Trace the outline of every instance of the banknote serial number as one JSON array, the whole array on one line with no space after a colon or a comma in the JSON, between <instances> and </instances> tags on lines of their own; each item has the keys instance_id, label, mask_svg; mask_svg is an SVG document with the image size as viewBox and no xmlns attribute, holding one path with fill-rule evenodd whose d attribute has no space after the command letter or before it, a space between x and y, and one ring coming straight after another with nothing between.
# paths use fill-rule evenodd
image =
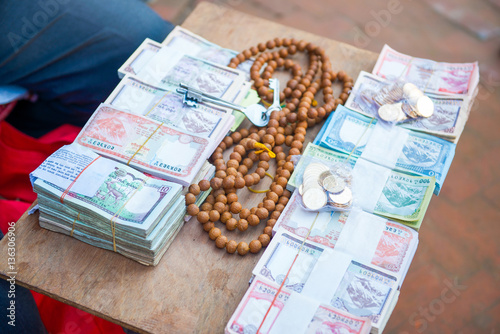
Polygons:
<instances>
[{"instance_id":1,"label":"banknote serial number","mask_svg":"<svg viewBox=\"0 0 500 334\"><path fill-rule=\"evenodd\" d=\"M98 147L105 148L103 149L113 150L115 149L114 145L109 144L105 143L102 142L94 139L90 139L86 142L88 142L88 144Z\"/></svg>"},{"instance_id":2,"label":"banknote serial number","mask_svg":"<svg viewBox=\"0 0 500 334\"><path fill-rule=\"evenodd\" d=\"M389 281L387 278L373 272L367 270L359 269L359 273L363 275L364 276L371 278L377 281L382 282L387 285L388 284L390 283L390 279Z\"/></svg>"},{"instance_id":3,"label":"banknote serial number","mask_svg":"<svg viewBox=\"0 0 500 334\"><path fill-rule=\"evenodd\" d=\"M154 161L153 166L160 167L160 168L176 172L182 172L182 168L175 166L171 166L171 165L160 162L155 162Z\"/></svg>"},{"instance_id":4,"label":"banknote serial number","mask_svg":"<svg viewBox=\"0 0 500 334\"><path fill-rule=\"evenodd\" d=\"M355 326L359 327L360 323L360 321L354 319L350 319L343 316L335 313L331 313L331 311L329 311L328 315L327 313L328 318L329 318L336 321L344 323L351 326L357 325Z\"/></svg>"},{"instance_id":5,"label":"banknote serial number","mask_svg":"<svg viewBox=\"0 0 500 334\"><path fill-rule=\"evenodd\" d=\"M415 184L429 184L431 180L427 179L414 179L399 175L393 175L392 178L396 180L407 182Z\"/></svg>"}]
</instances>

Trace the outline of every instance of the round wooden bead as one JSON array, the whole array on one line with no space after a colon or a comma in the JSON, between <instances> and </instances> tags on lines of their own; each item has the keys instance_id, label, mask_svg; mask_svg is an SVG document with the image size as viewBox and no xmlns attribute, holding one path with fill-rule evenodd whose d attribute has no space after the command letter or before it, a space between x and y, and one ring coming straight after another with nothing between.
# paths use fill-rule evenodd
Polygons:
<instances>
[{"instance_id":1,"label":"round wooden bead","mask_svg":"<svg viewBox=\"0 0 500 334\"><path fill-rule=\"evenodd\" d=\"M209 220L209 213L206 211L200 211L197 215L197 219L200 223L204 224L208 222Z\"/></svg>"},{"instance_id":2,"label":"round wooden bead","mask_svg":"<svg viewBox=\"0 0 500 334\"><path fill-rule=\"evenodd\" d=\"M227 174L225 170L217 170L215 174L215 178L217 178L221 179L221 180L227 176ZM209 183L211 186L210 182Z\"/></svg>"},{"instance_id":3,"label":"round wooden bead","mask_svg":"<svg viewBox=\"0 0 500 334\"><path fill-rule=\"evenodd\" d=\"M215 210L211 210L209 213L209 215L210 221L215 222L219 220L220 216L220 215L219 211Z\"/></svg>"},{"instance_id":4,"label":"round wooden bead","mask_svg":"<svg viewBox=\"0 0 500 334\"><path fill-rule=\"evenodd\" d=\"M270 216L271 219L276 219L276 221L279 217L281 213L280 211L276 211L276 210L272 212Z\"/></svg>"},{"instance_id":5,"label":"round wooden bead","mask_svg":"<svg viewBox=\"0 0 500 334\"><path fill-rule=\"evenodd\" d=\"M200 194L200 188L198 184L193 184L189 186L189 192L196 196Z\"/></svg>"},{"instance_id":6,"label":"round wooden bead","mask_svg":"<svg viewBox=\"0 0 500 334\"><path fill-rule=\"evenodd\" d=\"M248 216L247 220L249 225L254 226L258 225L260 222L260 221L259 217L255 214L252 214Z\"/></svg>"},{"instance_id":7,"label":"round wooden bead","mask_svg":"<svg viewBox=\"0 0 500 334\"><path fill-rule=\"evenodd\" d=\"M238 201L238 197L237 194L233 193L231 193L226 196L227 200L227 203L230 204L234 202L237 202Z\"/></svg>"},{"instance_id":8,"label":"round wooden bead","mask_svg":"<svg viewBox=\"0 0 500 334\"><path fill-rule=\"evenodd\" d=\"M243 219L247 219L248 217L251 213L249 209L245 208L241 210L239 214L239 217Z\"/></svg>"},{"instance_id":9,"label":"round wooden bead","mask_svg":"<svg viewBox=\"0 0 500 334\"><path fill-rule=\"evenodd\" d=\"M221 202L216 202L213 206L213 210L215 210L221 214L225 211L225 204Z\"/></svg>"},{"instance_id":10,"label":"round wooden bead","mask_svg":"<svg viewBox=\"0 0 500 334\"><path fill-rule=\"evenodd\" d=\"M269 235L265 234L261 234L258 238L258 239L263 247L267 247L268 243L269 245L270 240L271 240Z\"/></svg>"},{"instance_id":11,"label":"round wooden bead","mask_svg":"<svg viewBox=\"0 0 500 334\"><path fill-rule=\"evenodd\" d=\"M212 222L208 222L204 224L203 223L203 228L205 232L209 232L213 227L214 229L214 223Z\"/></svg>"},{"instance_id":12,"label":"round wooden bead","mask_svg":"<svg viewBox=\"0 0 500 334\"><path fill-rule=\"evenodd\" d=\"M193 216L197 215L200 211L198 206L195 204L191 204L187 207L187 211L188 215Z\"/></svg>"},{"instance_id":13,"label":"round wooden bead","mask_svg":"<svg viewBox=\"0 0 500 334\"><path fill-rule=\"evenodd\" d=\"M266 198L269 198L267 199L271 200L276 203L277 201L278 203L279 197L275 192L271 191L267 193Z\"/></svg>"},{"instance_id":14,"label":"round wooden bead","mask_svg":"<svg viewBox=\"0 0 500 334\"><path fill-rule=\"evenodd\" d=\"M199 185L200 190L203 191L207 191L210 187L210 182L207 180L201 180L198 185Z\"/></svg>"},{"instance_id":15,"label":"round wooden bead","mask_svg":"<svg viewBox=\"0 0 500 334\"><path fill-rule=\"evenodd\" d=\"M226 247L226 245L228 242L227 237L222 235L219 235L215 240L216 247L221 249Z\"/></svg>"},{"instance_id":16,"label":"round wooden bead","mask_svg":"<svg viewBox=\"0 0 500 334\"><path fill-rule=\"evenodd\" d=\"M249 247L247 243L245 242L240 242L237 246L237 251L239 255L243 255L242 256L247 254L249 250Z\"/></svg>"},{"instance_id":17,"label":"round wooden bead","mask_svg":"<svg viewBox=\"0 0 500 334\"><path fill-rule=\"evenodd\" d=\"M269 216L269 212L266 208L262 207L263 208L259 208L256 212L256 216L260 219L262 220L267 218Z\"/></svg>"},{"instance_id":18,"label":"round wooden bead","mask_svg":"<svg viewBox=\"0 0 500 334\"><path fill-rule=\"evenodd\" d=\"M185 201L186 205L190 205L195 203L196 201L196 196L191 193L187 193L185 197Z\"/></svg>"},{"instance_id":19,"label":"round wooden bead","mask_svg":"<svg viewBox=\"0 0 500 334\"><path fill-rule=\"evenodd\" d=\"M227 230L232 231L236 229L238 221L234 218L229 218L231 219L227 220L226 225Z\"/></svg>"},{"instance_id":20,"label":"round wooden bead","mask_svg":"<svg viewBox=\"0 0 500 334\"><path fill-rule=\"evenodd\" d=\"M216 202L222 202L224 204L228 203L227 202L227 197L225 195L221 194L216 197Z\"/></svg>"},{"instance_id":21,"label":"round wooden bead","mask_svg":"<svg viewBox=\"0 0 500 334\"><path fill-rule=\"evenodd\" d=\"M270 238L272 235L272 227L266 226L264 229L264 233L268 235Z\"/></svg>"},{"instance_id":22,"label":"round wooden bead","mask_svg":"<svg viewBox=\"0 0 500 334\"><path fill-rule=\"evenodd\" d=\"M281 196L283 192L284 191L282 186L278 184L275 184L271 185L271 191L275 192L278 196Z\"/></svg>"},{"instance_id":23,"label":"round wooden bead","mask_svg":"<svg viewBox=\"0 0 500 334\"><path fill-rule=\"evenodd\" d=\"M224 189L229 189L234 187L235 185L235 179L230 176L228 176L223 180L222 184Z\"/></svg>"},{"instance_id":24,"label":"round wooden bead","mask_svg":"<svg viewBox=\"0 0 500 334\"><path fill-rule=\"evenodd\" d=\"M232 218L232 214L229 212L226 211L221 214L220 221L225 224L226 224L228 220Z\"/></svg>"},{"instance_id":25,"label":"round wooden bead","mask_svg":"<svg viewBox=\"0 0 500 334\"><path fill-rule=\"evenodd\" d=\"M275 202L271 200L267 199L268 200L264 200L263 205L264 203L264 207L268 212L272 212L274 210L275 206Z\"/></svg>"},{"instance_id":26,"label":"round wooden bead","mask_svg":"<svg viewBox=\"0 0 500 334\"><path fill-rule=\"evenodd\" d=\"M254 254L258 253L262 248L262 245L260 241L258 240L252 240L249 245L250 252Z\"/></svg>"},{"instance_id":27,"label":"round wooden bead","mask_svg":"<svg viewBox=\"0 0 500 334\"><path fill-rule=\"evenodd\" d=\"M247 187L251 187L254 183L254 178L250 175L246 175L244 176L245 184Z\"/></svg>"},{"instance_id":28,"label":"round wooden bead","mask_svg":"<svg viewBox=\"0 0 500 334\"><path fill-rule=\"evenodd\" d=\"M212 240L214 240L218 238L221 234L221 230L218 228L215 227L213 228L209 231L209 238Z\"/></svg>"},{"instance_id":29,"label":"round wooden bead","mask_svg":"<svg viewBox=\"0 0 500 334\"><path fill-rule=\"evenodd\" d=\"M236 177L235 179L234 186L236 189L240 189L245 187L246 183L246 180L242 177Z\"/></svg>"},{"instance_id":30,"label":"round wooden bead","mask_svg":"<svg viewBox=\"0 0 500 334\"><path fill-rule=\"evenodd\" d=\"M231 203L230 207L230 211L234 214L239 214L242 209L242 205L238 202L234 202L232 203Z\"/></svg>"},{"instance_id":31,"label":"round wooden bead","mask_svg":"<svg viewBox=\"0 0 500 334\"><path fill-rule=\"evenodd\" d=\"M222 184L222 179L215 177L210 181L210 182L212 189L216 190L221 188Z\"/></svg>"},{"instance_id":32,"label":"round wooden bead","mask_svg":"<svg viewBox=\"0 0 500 334\"><path fill-rule=\"evenodd\" d=\"M274 227L274 224L275 226L277 220L275 219L269 219L266 224L267 226Z\"/></svg>"},{"instance_id":33,"label":"round wooden bead","mask_svg":"<svg viewBox=\"0 0 500 334\"><path fill-rule=\"evenodd\" d=\"M213 209L213 205L211 203L207 202L206 202L202 204L201 209L203 211L207 211L207 212Z\"/></svg>"},{"instance_id":34,"label":"round wooden bead","mask_svg":"<svg viewBox=\"0 0 500 334\"><path fill-rule=\"evenodd\" d=\"M235 253L238 245L235 240L231 240L227 242L226 247L227 252L231 254Z\"/></svg>"},{"instance_id":35,"label":"round wooden bead","mask_svg":"<svg viewBox=\"0 0 500 334\"><path fill-rule=\"evenodd\" d=\"M238 231L239 230L243 232L247 230L248 228L248 221L244 219L240 219L237 224Z\"/></svg>"}]
</instances>

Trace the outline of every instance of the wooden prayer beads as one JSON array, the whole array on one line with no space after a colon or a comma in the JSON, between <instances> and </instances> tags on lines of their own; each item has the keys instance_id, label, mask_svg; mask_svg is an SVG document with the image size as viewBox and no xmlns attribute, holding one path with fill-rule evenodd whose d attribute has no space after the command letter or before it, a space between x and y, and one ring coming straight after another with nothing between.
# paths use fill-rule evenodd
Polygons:
<instances>
[{"instance_id":1,"label":"wooden prayer beads","mask_svg":"<svg viewBox=\"0 0 500 334\"><path fill-rule=\"evenodd\" d=\"M324 50L314 44L287 38L276 38L243 51L231 60L228 66L234 68L251 57L256 57L249 74L261 99L272 104L273 93L269 88L269 79L277 69L283 68L292 72L292 78L280 94L280 102L286 104L282 110L272 112L267 126L260 128L254 126L249 129L242 129L224 138L210 158L216 169L215 177L210 181L204 180L190 186L186 199L187 211L189 215L196 216L218 248L224 248L231 254L236 252L240 255L258 252L269 244L272 236L272 229L292 194L285 188L294 168L291 157L302 153L307 128L323 121L340 104L345 103L353 86L353 79L343 71L333 72L330 61ZM237 189L253 186L265 177L272 157L276 158L277 170L273 182L263 201L251 209L243 208L236 194ZM257 226L267 219L267 223L263 233L249 243L229 240L214 223L220 220L230 232L234 230L246 231L249 227ZM309 64L307 71L303 72L301 66L288 57L298 52L308 52ZM212 191L200 209L195 205L196 195L212 187ZM343 82L343 88L338 98L333 97L332 83L336 81ZM318 107L314 98L322 90L324 104ZM229 159L226 163L223 158L223 152L233 146ZM248 173L257 162L257 167L253 173ZM263 65L267 65L260 75ZM268 51L276 48L280 48L272 52ZM283 149L288 146L288 153ZM239 220L232 216L237 215Z\"/></svg>"}]
</instances>

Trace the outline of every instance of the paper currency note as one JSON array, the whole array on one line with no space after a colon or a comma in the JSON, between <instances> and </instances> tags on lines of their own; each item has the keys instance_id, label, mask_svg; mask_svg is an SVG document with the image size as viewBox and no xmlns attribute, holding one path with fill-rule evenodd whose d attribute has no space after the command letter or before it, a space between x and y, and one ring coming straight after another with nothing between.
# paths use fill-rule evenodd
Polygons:
<instances>
[{"instance_id":1,"label":"paper currency note","mask_svg":"<svg viewBox=\"0 0 500 334\"><path fill-rule=\"evenodd\" d=\"M399 272L402 268L406 256L411 244L413 238L413 233L410 228L388 221L386 225L376 249L375 253L371 262L373 264L393 272Z\"/></svg>"},{"instance_id":2,"label":"paper currency note","mask_svg":"<svg viewBox=\"0 0 500 334\"><path fill-rule=\"evenodd\" d=\"M369 334L371 327L371 323L369 319L365 318L357 317L329 306L324 305L320 305L309 325L305 334L331 334L329 333Z\"/></svg>"},{"instance_id":3,"label":"paper currency note","mask_svg":"<svg viewBox=\"0 0 500 334\"><path fill-rule=\"evenodd\" d=\"M104 103L111 105L119 109L150 118L162 123L172 128L189 134L207 138L218 137L220 131L224 131L224 124L229 121L231 112L225 108L219 108L208 104L200 103L196 107L191 107L183 103L183 96L172 90L168 89L164 89L143 82L132 76L127 76L126 75Z\"/></svg>"},{"instance_id":4,"label":"paper currency note","mask_svg":"<svg viewBox=\"0 0 500 334\"><path fill-rule=\"evenodd\" d=\"M421 89L427 92L431 92L441 94L467 94L471 95L476 89L479 79L478 66L477 62L473 63L441 63L426 59L418 58L400 53L385 45L382 50L372 72L375 75L385 78L403 78L407 81L416 85Z\"/></svg>"},{"instance_id":5,"label":"paper currency note","mask_svg":"<svg viewBox=\"0 0 500 334\"><path fill-rule=\"evenodd\" d=\"M297 189L293 194L284 210L275 225L272 231L276 232L281 228L286 230L298 236L303 238L307 236L309 240L327 247L334 248L335 244L339 237L348 216L348 212L323 212L317 213L304 210L300 203L300 196ZM314 221L314 228L309 233L309 231Z\"/></svg>"},{"instance_id":6,"label":"paper currency note","mask_svg":"<svg viewBox=\"0 0 500 334\"><path fill-rule=\"evenodd\" d=\"M413 130L427 133L439 136L451 141L459 136L462 132L468 117L470 104L467 97L457 95L447 96L431 94L429 91L423 91L434 103L434 112L432 116L428 118L423 118L402 123L399 126ZM377 112L375 105L366 101L366 96L372 94L369 92L376 92L382 85L389 84L389 82L372 74L362 71L359 75L355 85L351 94L346 102L345 106L350 109L372 118Z\"/></svg>"},{"instance_id":7,"label":"paper currency note","mask_svg":"<svg viewBox=\"0 0 500 334\"><path fill-rule=\"evenodd\" d=\"M160 123L142 116L131 114L109 106L101 105L96 111L75 140L78 144L91 149L100 154L124 162L129 162L131 166L169 180L175 180L184 184L188 184L194 178L204 161L209 155L214 144L203 138L187 134L168 127Z\"/></svg>"},{"instance_id":8,"label":"paper currency note","mask_svg":"<svg viewBox=\"0 0 500 334\"><path fill-rule=\"evenodd\" d=\"M226 327L226 333L239 334L256 333L270 307L270 310L259 332L263 334L269 332L283 309L291 294L286 289L281 291L271 307L271 305L280 287L256 277L245 294Z\"/></svg>"},{"instance_id":9,"label":"paper currency note","mask_svg":"<svg viewBox=\"0 0 500 334\"><path fill-rule=\"evenodd\" d=\"M140 80L154 85L158 85L163 88L169 87L173 88L178 87L179 83L183 83L204 93L220 98L232 100L245 81L243 72L198 58L185 54L184 51L179 50L166 46L159 51L137 75Z\"/></svg>"},{"instance_id":10,"label":"paper currency note","mask_svg":"<svg viewBox=\"0 0 500 334\"><path fill-rule=\"evenodd\" d=\"M304 244L302 238L297 237L288 232L279 232L273 239L272 244L269 245L264 256L260 260L254 269L254 274L259 275L277 284L281 284L285 281L284 287L297 292L301 292L306 281L314 267L318 259L324 251L324 249L306 241ZM302 244L302 249L287 278L287 273L295 258Z\"/></svg>"},{"instance_id":11,"label":"paper currency note","mask_svg":"<svg viewBox=\"0 0 500 334\"><path fill-rule=\"evenodd\" d=\"M154 41L148 38L147 37L144 41L119 69L118 74L119 78L123 78L126 74L130 74L134 75L138 73L141 69L145 67L146 65L153 57L163 46L159 43Z\"/></svg>"},{"instance_id":12,"label":"paper currency note","mask_svg":"<svg viewBox=\"0 0 500 334\"><path fill-rule=\"evenodd\" d=\"M223 48L216 44L210 42L200 36L195 34L188 30L177 25L174 29L166 38L162 43L162 45L173 47L179 49L183 49L188 54L198 58L207 60L214 63L226 66L230 63L230 60L238 54L238 52L228 49ZM247 74L246 80L250 81L249 75L253 60L247 60L237 67Z\"/></svg>"},{"instance_id":13,"label":"paper currency note","mask_svg":"<svg viewBox=\"0 0 500 334\"><path fill-rule=\"evenodd\" d=\"M303 153L293 172L287 185L288 190L292 191L302 184L302 180L305 168L311 163L316 162L320 162L328 166L343 162L347 160L347 155L340 153L309 143ZM348 161L353 167L356 161L356 157L353 157Z\"/></svg>"},{"instance_id":14,"label":"paper currency note","mask_svg":"<svg viewBox=\"0 0 500 334\"><path fill-rule=\"evenodd\" d=\"M406 141L400 153L395 166L395 170L418 175L435 177L437 185L436 193L438 194L441 187L445 179L455 153L455 149L456 145L442 139L422 133L409 131ZM323 135L320 139L319 145L348 154L352 154L358 157L363 157L363 153L367 144L370 140L373 129L377 121L357 113L351 111L343 106L339 106L335 114L326 125L326 129ZM381 160L386 159L381 156ZM393 152L387 152L388 155Z\"/></svg>"},{"instance_id":15,"label":"paper currency note","mask_svg":"<svg viewBox=\"0 0 500 334\"><path fill-rule=\"evenodd\" d=\"M352 261L348 267L331 301L332 306L357 316L368 317L375 324L379 323L384 308L388 302L390 302L389 298L393 290L397 289L397 281L395 277L391 276L355 261Z\"/></svg>"}]
</instances>

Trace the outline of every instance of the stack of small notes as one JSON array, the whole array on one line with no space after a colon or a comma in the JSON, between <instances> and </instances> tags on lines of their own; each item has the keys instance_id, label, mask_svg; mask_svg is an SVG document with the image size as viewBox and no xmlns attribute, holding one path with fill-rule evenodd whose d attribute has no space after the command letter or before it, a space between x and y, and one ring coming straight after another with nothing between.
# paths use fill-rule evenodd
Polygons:
<instances>
[{"instance_id":1,"label":"stack of small notes","mask_svg":"<svg viewBox=\"0 0 500 334\"><path fill-rule=\"evenodd\" d=\"M184 94L176 92L180 82L198 91L227 101L244 105L255 103L255 94L250 93L249 71L252 61L248 61L238 70L226 66L238 52L222 48L180 27L176 27L162 44L146 39L118 71L121 81L109 96L95 111L72 144L57 151L31 174L34 191L37 193L40 212L40 225L45 228L69 235L92 245L119 253L146 265L156 266L187 218L184 196L188 185L214 177L215 167L206 161L226 135L237 127L245 117L242 113L204 102L186 103ZM211 189L199 193L195 202L200 206L209 193Z\"/></svg>"},{"instance_id":2,"label":"stack of small notes","mask_svg":"<svg viewBox=\"0 0 500 334\"><path fill-rule=\"evenodd\" d=\"M371 74L362 71L345 106L339 105L325 123L313 142L306 146L295 166L287 187L293 194L273 227L273 238L252 272L251 285L226 326L226 333L382 333L398 300L400 289L418 246L420 227L433 194L439 194L453 159L456 145L468 118L477 89L479 78L477 63L459 64L441 63L400 54L385 45ZM430 118L403 117L391 125L377 118L377 112L373 99L382 88L395 81L412 83L434 102L434 112ZM321 190L336 196L334 186L322 173L333 173L340 167L352 171L348 186L337 180L338 191L352 191L353 209L345 211L315 211L308 206L304 194L311 183Z\"/></svg>"}]
</instances>

